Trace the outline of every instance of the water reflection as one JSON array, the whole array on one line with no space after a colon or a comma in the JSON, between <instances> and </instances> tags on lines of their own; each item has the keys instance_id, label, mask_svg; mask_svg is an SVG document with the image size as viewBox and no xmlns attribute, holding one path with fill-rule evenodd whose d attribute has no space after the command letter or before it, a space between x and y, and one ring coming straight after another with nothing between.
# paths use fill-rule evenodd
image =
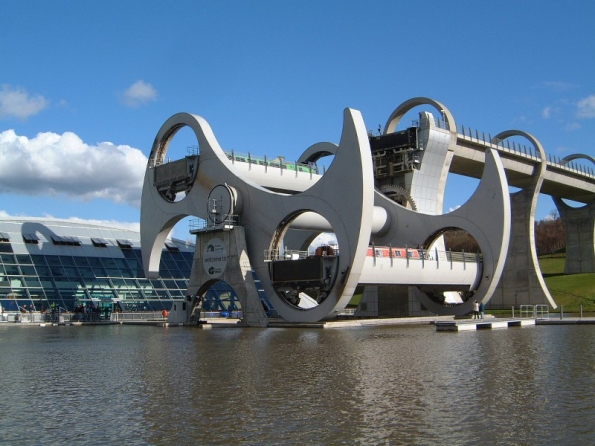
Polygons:
<instances>
[{"instance_id":1,"label":"water reflection","mask_svg":"<svg viewBox=\"0 0 595 446\"><path fill-rule=\"evenodd\" d=\"M300 444L424 444L442 442L453 444L559 444L573 439L587 442L595 438L595 431L589 421L595 414L595 408L590 393L595 380L594 326L537 327L463 333L436 333L432 327L382 327L333 330L307 329L198 329L119 326L97 327L1 327L0 332L0 414L0 429L4 440L23 444L72 442L146 444L194 443L205 444Z\"/></svg>"}]
</instances>

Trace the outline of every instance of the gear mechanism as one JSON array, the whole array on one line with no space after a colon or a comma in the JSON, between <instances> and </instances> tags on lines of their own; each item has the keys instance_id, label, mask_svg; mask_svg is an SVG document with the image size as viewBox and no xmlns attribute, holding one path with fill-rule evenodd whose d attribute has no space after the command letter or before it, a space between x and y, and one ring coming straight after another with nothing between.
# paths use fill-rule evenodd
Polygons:
<instances>
[{"instance_id":1,"label":"gear mechanism","mask_svg":"<svg viewBox=\"0 0 595 446\"><path fill-rule=\"evenodd\" d=\"M380 186L379 191L396 203L404 207L417 211L417 206L413 198L408 191L404 188L400 186L391 184Z\"/></svg>"}]
</instances>

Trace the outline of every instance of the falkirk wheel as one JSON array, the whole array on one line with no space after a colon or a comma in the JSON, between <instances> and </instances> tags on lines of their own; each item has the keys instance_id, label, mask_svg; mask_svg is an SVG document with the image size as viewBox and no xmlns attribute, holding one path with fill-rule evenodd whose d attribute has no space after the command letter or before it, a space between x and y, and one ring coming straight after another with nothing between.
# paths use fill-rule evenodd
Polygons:
<instances>
[{"instance_id":1,"label":"falkirk wheel","mask_svg":"<svg viewBox=\"0 0 595 446\"><path fill-rule=\"evenodd\" d=\"M255 276L278 314L290 322L313 322L332 318L341 313L364 286L407 285L415 290L415 295L428 310L436 314L462 315L471 311L475 300L487 303L495 290L503 270L510 239L510 200L507 181L498 152L486 149L484 170L477 189L466 203L450 213L437 216L417 211L419 200L398 184L380 184L377 173L384 168L407 170L416 160L411 154L420 148L417 142L411 146L410 130L396 134L394 127L403 113L396 111L390 118L383 135L371 138L359 111L347 108L343 113L343 127L338 144L323 142L307 147L296 163L286 163L282 158L264 159L241 156L223 150L206 120L199 116L186 113L175 114L164 123L154 141L144 179L141 208L141 242L144 267L148 278L158 276L162 248L171 230L183 217L194 216L205 222L204 227L192 232L197 234L196 250L182 322L191 322L205 292L216 282L225 281L235 290L242 306L243 324L266 327L266 316L258 294ZM198 153L178 160L165 162L172 137L183 127L189 127L197 137ZM444 250L443 234L453 228L464 229L476 240L482 255ZM333 232L337 244L312 247L313 239L326 232ZM331 164L322 174L315 161L327 155L333 155ZM452 117L442 104L427 99L448 119ZM450 294L458 296L453 304L444 297ZM446 174L438 167L436 177L445 178Z\"/></svg>"}]
</instances>

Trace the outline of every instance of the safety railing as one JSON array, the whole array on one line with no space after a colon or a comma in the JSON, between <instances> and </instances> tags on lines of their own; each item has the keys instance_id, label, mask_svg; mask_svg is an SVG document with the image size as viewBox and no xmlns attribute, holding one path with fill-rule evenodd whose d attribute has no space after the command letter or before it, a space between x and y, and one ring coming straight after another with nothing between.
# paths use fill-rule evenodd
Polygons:
<instances>
[{"instance_id":1,"label":"safety railing","mask_svg":"<svg viewBox=\"0 0 595 446\"><path fill-rule=\"evenodd\" d=\"M550 319L549 312L549 307L546 305L540 304L542 305L520 305L519 310L519 318ZM514 306L513 308L513 318L514 316Z\"/></svg>"},{"instance_id":2,"label":"safety railing","mask_svg":"<svg viewBox=\"0 0 595 446\"><path fill-rule=\"evenodd\" d=\"M0 322L40 323L46 322L51 323L88 322L113 321L118 322L127 321L166 320L161 311L112 312L107 319L104 314L95 313L91 314L57 311L53 313L29 312L25 313L19 312L4 312L0 314ZM231 317L225 315L220 312L213 312L212 317Z\"/></svg>"},{"instance_id":3,"label":"safety railing","mask_svg":"<svg viewBox=\"0 0 595 446\"><path fill-rule=\"evenodd\" d=\"M264 255L265 261L291 260L295 260L307 258L309 254L308 251L298 250L287 250L281 251L278 249L273 249L271 250L265 250Z\"/></svg>"},{"instance_id":4,"label":"safety railing","mask_svg":"<svg viewBox=\"0 0 595 446\"><path fill-rule=\"evenodd\" d=\"M519 318L532 318L534 313L533 306L531 305L520 305L519 310Z\"/></svg>"},{"instance_id":5,"label":"safety railing","mask_svg":"<svg viewBox=\"0 0 595 446\"><path fill-rule=\"evenodd\" d=\"M537 319L549 319L549 307L546 305L535 305L534 308L534 317Z\"/></svg>"},{"instance_id":6,"label":"safety railing","mask_svg":"<svg viewBox=\"0 0 595 446\"><path fill-rule=\"evenodd\" d=\"M230 318L235 319L240 319L244 316L241 310L234 310L230 311L226 310L221 311L201 311L201 318L206 319Z\"/></svg>"},{"instance_id":7,"label":"safety railing","mask_svg":"<svg viewBox=\"0 0 595 446\"><path fill-rule=\"evenodd\" d=\"M225 153L229 160L234 164L237 162L246 163L249 165L260 165L260 166L277 168L282 170L307 173L319 175L320 174L319 167L314 163L306 163L306 164L288 161L283 156L279 156L272 158L267 158L267 156L255 156L250 153L241 153L233 150L230 152L226 151Z\"/></svg>"},{"instance_id":8,"label":"safety railing","mask_svg":"<svg viewBox=\"0 0 595 446\"><path fill-rule=\"evenodd\" d=\"M439 264L443 262L452 266L453 263L472 264L481 263L482 259L480 254L467 252L440 251L436 249L432 250L427 250L416 248L397 248L382 246L369 246L367 256L373 256L375 259L380 258L403 259L414 261L433 261ZM324 249L314 254L308 251L298 250L287 250L272 249L264 251L264 258L266 262L285 260L297 260L306 258L312 255L331 256L339 256L339 251L338 247L333 247L332 250Z\"/></svg>"},{"instance_id":9,"label":"safety railing","mask_svg":"<svg viewBox=\"0 0 595 446\"><path fill-rule=\"evenodd\" d=\"M467 127L462 126L459 135L466 139L494 147L500 151L510 153L537 161L541 161L541 157L533 147L528 147L517 143L508 139L497 141L497 143L492 143L492 135ZM561 170L574 173L578 175L592 178L595 177L595 171L589 166L582 165L574 160L567 162L553 154L547 154L547 164Z\"/></svg>"},{"instance_id":10,"label":"safety railing","mask_svg":"<svg viewBox=\"0 0 595 446\"><path fill-rule=\"evenodd\" d=\"M210 230L219 229L229 229L239 225L239 216L235 215L228 215L223 221L216 223L202 219L198 218L189 220L189 233L205 232Z\"/></svg>"},{"instance_id":11,"label":"safety railing","mask_svg":"<svg viewBox=\"0 0 595 446\"><path fill-rule=\"evenodd\" d=\"M481 254L477 253L460 252L432 250L427 250L419 248L408 248L378 247L372 246L368 251L368 256L372 255L374 258L374 265L376 265L376 259L383 258L390 258L392 268L394 260L400 259L405 260L408 268L411 262L421 262L424 269L426 264L434 264L439 269L442 265L446 265L452 269L455 264L462 265L465 270L467 264L475 265L482 262Z\"/></svg>"},{"instance_id":12,"label":"safety railing","mask_svg":"<svg viewBox=\"0 0 595 446\"><path fill-rule=\"evenodd\" d=\"M115 322L130 321L137 321L160 320L164 320L166 319L161 312L156 311L142 312L113 312L111 315L110 320Z\"/></svg>"},{"instance_id":13,"label":"safety railing","mask_svg":"<svg viewBox=\"0 0 595 446\"><path fill-rule=\"evenodd\" d=\"M30 312L14 311L4 312L0 313L0 322L34 323L59 322L70 322L72 318L73 314L66 311L45 312L35 311Z\"/></svg>"}]
</instances>

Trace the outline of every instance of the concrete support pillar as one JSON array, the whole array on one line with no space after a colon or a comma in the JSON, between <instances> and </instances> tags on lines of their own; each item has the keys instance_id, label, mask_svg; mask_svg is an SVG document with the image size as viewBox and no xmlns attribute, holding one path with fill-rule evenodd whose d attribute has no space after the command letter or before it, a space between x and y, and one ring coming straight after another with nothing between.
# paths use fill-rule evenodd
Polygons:
<instances>
[{"instance_id":1,"label":"concrete support pillar","mask_svg":"<svg viewBox=\"0 0 595 446\"><path fill-rule=\"evenodd\" d=\"M538 191L531 187L511 194L511 215L512 219L511 236L506 262L501 279L496 290L487 307L508 309L512 306L546 304L556 309L557 306L545 284L541 272L536 251L534 225L534 213L536 205Z\"/></svg>"},{"instance_id":2,"label":"concrete support pillar","mask_svg":"<svg viewBox=\"0 0 595 446\"><path fill-rule=\"evenodd\" d=\"M512 306L546 304L554 308L558 308L556 304L548 290L542 275L537 256L535 241L535 214L539 194L546 168L546 154L540 142L534 137L528 133L516 130L508 130L497 135L491 140L492 144L497 144L504 139L515 136L520 136L525 138L533 144L536 154L541 158L541 162L536 164L533 175L525 187L518 192L511 194L511 236L506 261L499 284L487 307L508 309Z\"/></svg>"},{"instance_id":3,"label":"concrete support pillar","mask_svg":"<svg viewBox=\"0 0 595 446\"><path fill-rule=\"evenodd\" d=\"M266 327L268 322L253 278L251 265L247 254L244 229L239 225L230 230L217 230L199 233L197 237L193 266L188 288L189 293L201 297L216 281L225 281L234 289L241 303L243 316L242 324L247 326Z\"/></svg>"},{"instance_id":4,"label":"concrete support pillar","mask_svg":"<svg viewBox=\"0 0 595 446\"><path fill-rule=\"evenodd\" d=\"M554 197L554 201L565 229L566 247L566 253L565 274L591 273L595 272L595 204L589 204L579 208L574 208L569 206L561 200Z\"/></svg>"}]
</instances>

